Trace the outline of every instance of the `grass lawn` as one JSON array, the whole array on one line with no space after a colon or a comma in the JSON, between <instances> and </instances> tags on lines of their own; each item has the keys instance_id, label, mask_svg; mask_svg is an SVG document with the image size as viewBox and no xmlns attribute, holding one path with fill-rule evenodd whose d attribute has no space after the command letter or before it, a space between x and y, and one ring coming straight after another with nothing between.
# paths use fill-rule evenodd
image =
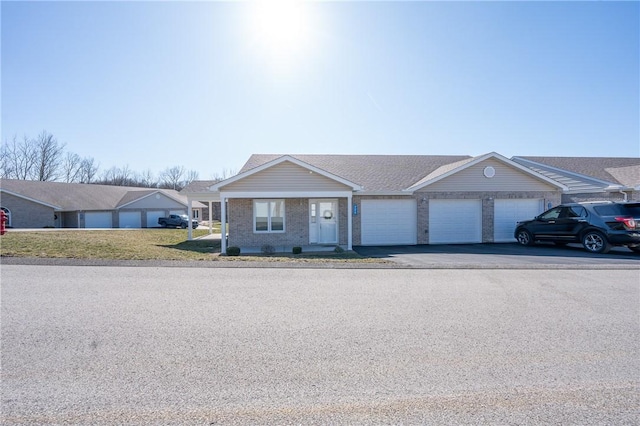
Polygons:
<instances>
[{"instance_id":1,"label":"grass lawn","mask_svg":"<svg viewBox=\"0 0 640 426\"><path fill-rule=\"evenodd\" d=\"M8 232L0 238L0 257L22 257L117 260L171 260L222 261L313 262L366 262L379 263L384 261L377 259L365 258L354 252L336 253L303 253L298 255L278 253L271 255L241 255L237 257L220 256L220 241L211 239L187 240L187 230L177 229L138 229L134 230L56 230L46 231ZM208 227L193 230L193 239L208 234Z\"/></svg>"},{"instance_id":2,"label":"grass lawn","mask_svg":"<svg viewBox=\"0 0 640 426\"><path fill-rule=\"evenodd\" d=\"M177 229L142 229L138 230L116 230L94 231L68 230L16 232L9 232L0 238L0 256L55 258L97 259L132 260L209 260L220 251L220 242L215 240L201 240L187 241L187 230ZM196 229L193 233L194 238L208 234L208 230L204 229L200 230Z\"/></svg>"}]
</instances>

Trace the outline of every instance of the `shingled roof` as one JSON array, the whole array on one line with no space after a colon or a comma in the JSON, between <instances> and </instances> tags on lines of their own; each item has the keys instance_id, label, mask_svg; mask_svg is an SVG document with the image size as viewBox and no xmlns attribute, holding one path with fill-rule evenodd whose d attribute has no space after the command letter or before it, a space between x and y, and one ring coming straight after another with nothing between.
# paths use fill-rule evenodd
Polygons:
<instances>
[{"instance_id":1,"label":"shingled roof","mask_svg":"<svg viewBox=\"0 0 640 426\"><path fill-rule=\"evenodd\" d=\"M569 179L577 183L567 186L574 187L579 184L584 185L589 184L588 180L580 179L580 176L595 179L604 183L635 188L640 186L640 157L551 157L529 156L519 156L511 159L544 174L555 174L554 179ZM568 170L571 174L564 173Z\"/></svg>"},{"instance_id":2,"label":"shingled roof","mask_svg":"<svg viewBox=\"0 0 640 426\"><path fill-rule=\"evenodd\" d=\"M127 187L117 186L71 183L34 181L24 180L2 179L0 183L1 190L57 207L62 211L73 211L112 210L157 192L161 192L168 197L186 205L187 201L186 197L173 190L149 188Z\"/></svg>"},{"instance_id":3,"label":"shingled roof","mask_svg":"<svg viewBox=\"0 0 640 426\"><path fill-rule=\"evenodd\" d=\"M473 158L469 156L438 156L410 155L303 155L289 154L289 156L322 170L362 186L364 191L369 192L401 191L409 187L440 167ZM241 169L240 173L246 172L283 156L275 154L253 154Z\"/></svg>"}]
</instances>

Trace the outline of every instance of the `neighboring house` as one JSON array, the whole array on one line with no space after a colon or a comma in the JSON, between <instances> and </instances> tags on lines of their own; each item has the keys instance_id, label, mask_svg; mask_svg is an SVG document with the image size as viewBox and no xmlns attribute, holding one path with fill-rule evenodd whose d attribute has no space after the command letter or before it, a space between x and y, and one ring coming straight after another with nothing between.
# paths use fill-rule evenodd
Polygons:
<instances>
[{"instance_id":1,"label":"neighboring house","mask_svg":"<svg viewBox=\"0 0 640 426\"><path fill-rule=\"evenodd\" d=\"M490 153L479 157L460 156L314 155L253 155L237 175L212 185L197 193L185 193L190 201L221 200L221 217L224 228L228 217L228 245L254 250L268 244L278 250L288 251L295 246L341 246L349 250L354 245L387 245L496 242L512 240L516 221L530 218L559 203L566 186L496 153ZM226 252L227 241L222 238L222 253Z\"/></svg>"},{"instance_id":2,"label":"neighboring house","mask_svg":"<svg viewBox=\"0 0 640 426\"><path fill-rule=\"evenodd\" d=\"M640 200L640 158L573 157L513 157L512 160L568 187L562 194L562 202L574 202L598 200Z\"/></svg>"},{"instance_id":3,"label":"neighboring house","mask_svg":"<svg viewBox=\"0 0 640 426\"><path fill-rule=\"evenodd\" d=\"M40 228L47 227L70 228L136 228L157 227L158 218L173 214L186 214L189 209L193 217L199 217L203 204L197 203L188 206L188 199L174 190L86 184L1 179L0 184L0 206L9 216L9 226L16 228Z\"/></svg>"}]
</instances>

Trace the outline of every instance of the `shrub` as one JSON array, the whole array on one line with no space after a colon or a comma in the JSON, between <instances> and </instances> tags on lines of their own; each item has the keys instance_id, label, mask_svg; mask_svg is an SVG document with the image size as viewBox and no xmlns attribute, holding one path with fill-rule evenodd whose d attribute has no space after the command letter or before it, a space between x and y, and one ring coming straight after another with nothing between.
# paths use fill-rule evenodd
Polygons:
<instances>
[{"instance_id":1,"label":"shrub","mask_svg":"<svg viewBox=\"0 0 640 426\"><path fill-rule=\"evenodd\" d=\"M338 246L336 246L334 250L335 253L344 253L344 249L342 247Z\"/></svg>"},{"instance_id":2,"label":"shrub","mask_svg":"<svg viewBox=\"0 0 640 426\"><path fill-rule=\"evenodd\" d=\"M239 256L241 252L241 250L239 247L233 246L227 248L227 255L230 256Z\"/></svg>"},{"instance_id":3,"label":"shrub","mask_svg":"<svg viewBox=\"0 0 640 426\"><path fill-rule=\"evenodd\" d=\"M302 251L302 247L296 246L297 247L293 247L292 252L294 254L300 254Z\"/></svg>"},{"instance_id":4,"label":"shrub","mask_svg":"<svg viewBox=\"0 0 640 426\"><path fill-rule=\"evenodd\" d=\"M275 253L275 249L273 246L266 244L267 245L263 245L261 248L262 253L265 254L269 255Z\"/></svg>"}]
</instances>

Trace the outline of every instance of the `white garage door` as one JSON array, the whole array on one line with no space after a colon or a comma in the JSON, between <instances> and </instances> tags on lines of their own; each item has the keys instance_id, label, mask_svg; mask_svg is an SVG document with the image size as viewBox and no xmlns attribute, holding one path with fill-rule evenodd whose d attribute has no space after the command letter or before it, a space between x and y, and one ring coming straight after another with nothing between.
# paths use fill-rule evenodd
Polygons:
<instances>
[{"instance_id":1,"label":"white garage door","mask_svg":"<svg viewBox=\"0 0 640 426\"><path fill-rule=\"evenodd\" d=\"M119 228L141 228L141 212L119 212Z\"/></svg>"},{"instance_id":2,"label":"white garage door","mask_svg":"<svg viewBox=\"0 0 640 426\"><path fill-rule=\"evenodd\" d=\"M85 228L112 228L112 212L86 212L85 215Z\"/></svg>"},{"instance_id":3,"label":"white garage door","mask_svg":"<svg viewBox=\"0 0 640 426\"><path fill-rule=\"evenodd\" d=\"M159 227L158 226L158 219L161 217L165 217L165 215L164 211L147 211L146 218L147 216L147 228Z\"/></svg>"},{"instance_id":4,"label":"white garage door","mask_svg":"<svg viewBox=\"0 0 640 426\"><path fill-rule=\"evenodd\" d=\"M543 206L543 199L496 199L494 207L494 242L511 242L516 240L513 235L515 228L516 222L533 218L542 212Z\"/></svg>"},{"instance_id":5,"label":"white garage door","mask_svg":"<svg viewBox=\"0 0 640 426\"><path fill-rule=\"evenodd\" d=\"M482 215L481 200L429 200L429 244L478 243L482 242Z\"/></svg>"},{"instance_id":6,"label":"white garage door","mask_svg":"<svg viewBox=\"0 0 640 426\"><path fill-rule=\"evenodd\" d=\"M417 244L417 212L416 201L413 199L408 199L396 200L362 200L361 207L361 245L394 245Z\"/></svg>"}]
</instances>

